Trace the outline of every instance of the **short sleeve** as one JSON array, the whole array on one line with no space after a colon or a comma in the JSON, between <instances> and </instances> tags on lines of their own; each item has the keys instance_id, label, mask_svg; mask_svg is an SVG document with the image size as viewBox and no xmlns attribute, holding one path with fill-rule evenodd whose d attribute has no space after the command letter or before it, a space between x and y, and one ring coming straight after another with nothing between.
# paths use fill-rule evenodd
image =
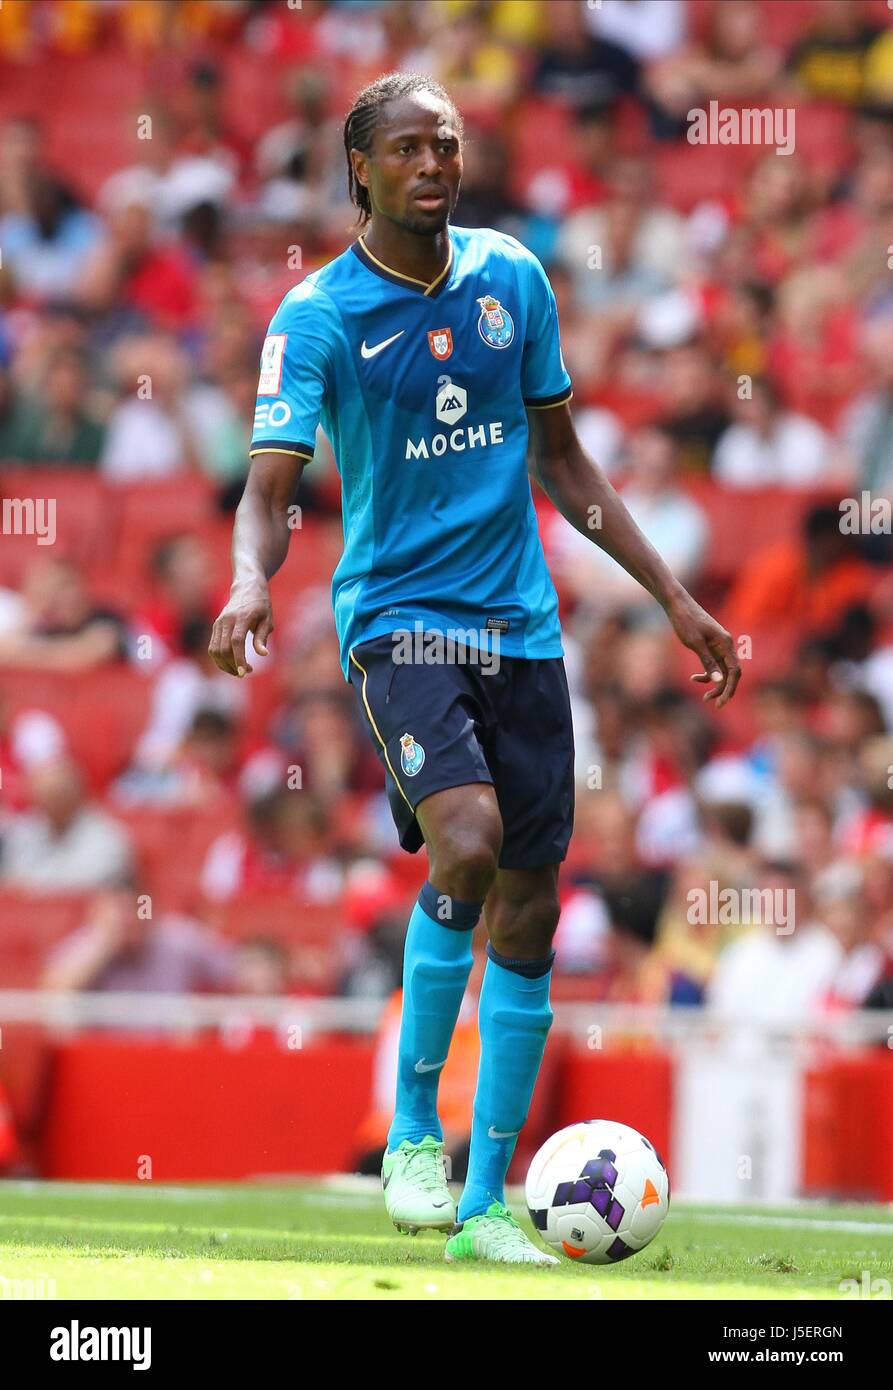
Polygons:
<instances>
[{"instance_id":1,"label":"short sleeve","mask_svg":"<svg viewBox=\"0 0 893 1390\"><path fill-rule=\"evenodd\" d=\"M557 307L553 291L543 268L535 257L530 256L528 262L528 296L527 327L522 356L521 385L524 403L529 409L546 408L562 404L572 397L572 385L561 354Z\"/></svg>"},{"instance_id":2,"label":"short sleeve","mask_svg":"<svg viewBox=\"0 0 893 1390\"><path fill-rule=\"evenodd\" d=\"M316 433L328 378L331 355L331 307L326 297L318 292L312 284L304 283L287 295L271 321L262 351L250 456L265 451L295 454L309 461L314 456Z\"/></svg>"}]
</instances>

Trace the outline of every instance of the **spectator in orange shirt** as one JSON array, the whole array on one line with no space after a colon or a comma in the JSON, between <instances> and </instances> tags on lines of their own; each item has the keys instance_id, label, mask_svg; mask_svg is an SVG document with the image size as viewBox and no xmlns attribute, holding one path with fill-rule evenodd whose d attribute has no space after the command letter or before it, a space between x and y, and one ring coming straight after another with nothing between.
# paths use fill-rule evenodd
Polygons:
<instances>
[{"instance_id":1,"label":"spectator in orange shirt","mask_svg":"<svg viewBox=\"0 0 893 1390\"><path fill-rule=\"evenodd\" d=\"M836 628L849 607L864 601L872 588L872 572L859 555L855 538L842 532L840 511L834 504L821 504L808 511L800 537L788 538L756 551L742 569L732 591L725 616L732 629L745 633L760 627L796 624L804 636L822 635Z\"/></svg>"}]
</instances>

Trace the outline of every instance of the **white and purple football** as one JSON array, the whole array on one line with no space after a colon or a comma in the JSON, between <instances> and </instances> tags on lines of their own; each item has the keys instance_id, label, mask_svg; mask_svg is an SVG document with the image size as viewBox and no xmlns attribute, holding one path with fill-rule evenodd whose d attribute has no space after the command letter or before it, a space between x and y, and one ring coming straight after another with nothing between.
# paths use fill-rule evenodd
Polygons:
<instances>
[{"instance_id":1,"label":"white and purple football","mask_svg":"<svg viewBox=\"0 0 893 1390\"><path fill-rule=\"evenodd\" d=\"M551 1136L533 1157L526 1180L526 1198L531 1220L545 1243L557 1252L581 1263L608 1265L625 1259L647 1246L660 1229L668 1213L670 1190L668 1173L654 1146L634 1128L614 1121L592 1120L571 1124Z\"/></svg>"}]
</instances>

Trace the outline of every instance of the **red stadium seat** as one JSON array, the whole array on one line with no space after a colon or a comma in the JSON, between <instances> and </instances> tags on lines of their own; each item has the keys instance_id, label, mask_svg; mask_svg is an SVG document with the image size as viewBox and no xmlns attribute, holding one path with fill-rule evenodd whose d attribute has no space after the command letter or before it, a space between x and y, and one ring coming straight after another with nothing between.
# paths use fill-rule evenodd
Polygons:
<instances>
[{"instance_id":1,"label":"red stadium seat","mask_svg":"<svg viewBox=\"0 0 893 1390\"><path fill-rule=\"evenodd\" d=\"M690 212L698 203L715 200L731 200L739 190L751 167L766 152L763 146L739 146L692 145L685 139L678 143L661 147L655 152L655 179L658 198L684 213Z\"/></svg>"},{"instance_id":2,"label":"red stadium seat","mask_svg":"<svg viewBox=\"0 0 893 1390\"><path fill-rule=\"evenodd\" d=\"M36 562L63 556L84 565L88 563L107 564L111 561L112 511L107 490L102 480L87 470L54 468L4 469L0 473L0 506L3 510L3 541L0 547L0 584L17 588L25 571ZM15 534L19 526L33 528L35 520L42 533L54 537L52 543L40 544L35 534Z\"/></svg>"},{"instance_id":3,"label":"red stadium seat","mask_svg":"<svg viewBox=\"0 0 893 1390\"><path fill-rule=\"evenodd\" d=\"M110 809L127 827L133 841L138 866L137 873L141 889L151 893L156 887L160 866L176 857L186 823L193 812L183 813L169 807L146 805L122 807L112 801Z\"/></svg>"},{"instance_id":4,"label":"red stadium seat","mask_svg":"<svg viewBox=\"0 0 893 1390\"><path fill-rule=\"evenodd\" d=\"M56 673L26 670L0 670L0 692L12 715L24 709L42 709L63 721L70 702L70 694ZM67 688L68 677L64 683Z\"/></svg>"},{"instance_id":5,"label":"red stadium seat","mask_svg":"<svg viewBox=\"0 0 893 1390\"><path fill-rule=\"evenodd\" d=\"M216 507L215 490L207 478L186 475L159 482L109 486L113 520L114 563L106 569L91 572L91 580L97 596L126 611L138 608L149 599L155 589L150 567L152 556L162 541L185 534L199 538L207 545L211 575L214 583L224 592L228 586L232 518L221 516Z\"/></svg>"},{"instance_id":6,"label":"red stadium seat","mask_svg":"<svg viewBox=\"0 0 893 1390\"><path fill-rule=\"evenodd\" d=\"M815 101L796 104L796 153L809 166L836 174L849 169L853 154L852 131L852 117L849 111L834 103Z\"/></svg>"},{"instance_id":7,"label":"red stadium seat","mask_svg":"<svg viewBox=\"0 0 893 1390\"><path fill-rule=\"evenodd\" d=\"M429 864L426 850L424 846L416 855L409 855L401 850L396 850L385 860L388 870L395 880L405 888L410 907L414 898L420 890L427 877Z\"/></svg>"},{"instance_id":8,"label":"red stadium seat","mask_svg":"<svg viewBox=\"0 0 893 1390\"><path fill-rule=\"evenodd\" d=\"M0 943L0 978L3 982L3 989L36 989L39 985L43 962L39 956L32 952L18 948L9 948Z\"/></svg>"},{"instance_id":9,"label":"red stadium seat","mask_svg":"<svg viewBox=\"0 0 893 1390\"><path fill-rule=\"evenodd\" d=\"M573 158L571 139L572 120L570 110L562 103L534 98L522 104L517 114L512 135L511 183L513 194L524 198L533 177L542 172L544 164L544 151L548 151L549 165L560 168L569 165Z\"/></svg>"},{"instance_id":10,"label":"red stadium seat","mask_svg":"<svg viewBox=\"0 0 893 1390\"><path fill-rule=\"evenodd\" d=\"M109 489L114 505L116 529L115 539L119 561L131 569L138 568L161 540L179 534L201 530L217 518L214 487L206 477L193 474L184 474L160 481L114 485Z\"/></svg>"},{"instance_id":11,"label":"red stadium seat","mask_svg":"<svg viewBox=\"0 0 893 1390\"><path fill-rule=\"evenodd\" d=\"M56 944L82 923L90 895L28 895L3 889L0 893L0 979L5 987L13 987L13 976L28 977L27 984L36 983L47 955Z\"/></svg>"},{"instance_id":12,"label":"red stadium seat","mask_svg":"<svg viewBox=\"0 0 893 1390\"><path fill-rule=\"evenodd\" d=\"M620 99L614 112L614 138L613 143L616 150L625 154L647 154L650 148L648 117L644 108L632 96L625 96Z\"/></svg>"},{"instance_id":13,"label":"red stadium seat","mask_svg":"<svg viewBox=\"0 0 893 1390\"><path fill-rule=\"evenodd\" d=\"M143 677L128 667L121 665L84 674L76 678L74 689L75 719L71 734L72 746L83 761L95 786L102 786L125 769L130 762L135 745L148 719L151 689Z\"/></svg>"},{"instance_id":14,"label":"red stadium seat","mask_svg":"<svg viewBox=\"0 0 893 1390\"><path fill-rule=\"evenodd\" d=\"M219 929L228 937L239 939L260 935L270 936L288 943L299 941L328 945L336 942L345 929L344 910L338 905L316 905L303 903L292 895L258 893L242 895L214 909L211 915Z\"/></svg>"},{"instance_id":15,"label":"red stadium seat","mask_svg":"<svg viewBox=\"0 0 893 1390\"><path fill-rule=\"evenodd\" d=\"M241 138L253 143L274 125L286 119L289 114L285 96L285 83L282 76L277 81L266 63L259 64L255 55L235 45L227 51L223 61L228 107Z\"/></svg>"},{"instance_id":16,"label":"red stadium seat","mask_svg":"<svg viewBox=\"0 0 893 1390\"><path fill-rule=\"evenodd\" d=\"M43 1028L36 1024L3 1023L3 1045L0 1049L0 1084L8 1100L18 1138L26 1149L40 1122L45 1100L48 1068L51 1064L52 1041ZM31 987L33 979L7 979L4 963L0 963L0 978L6 988Z\"/></svg>"},{"instance_id":17,"label":"red stadium seat","mask_svg":"<svg viewBox=\"0 0 893 1390\"><path fill-rule=\"evenodd\" d=\"M550 1002L555 1003L582 1002L591 1003L598 995L599 990L603 988L603 981L596 975L563 975L559 972L553 972L550 988Z\"/></svg>"},{"instance_id":18,"label":"red stadium seat","mask_svg":"<svg viewBox=\"0 0 893 1390\"><path fill-rule=\"evenodd\" d=\"M203 913L200 885L201 873L209 847L219 836L236 828L240 823L239 805L222 802L206 807L180 806L166 807L149 804L122 809L113 803L111 809L128 827L134 839L138 864L138 876L141 890L150 894L160 911Z\"/></svg>"},{"instance_id":19,"label":"red stadium seat","mask_svg":"<svg viewBox=\"0 0 893 1390\"><path fill-rule=\"evenodd\" d=\"M63 727L71 753L84 768L94 790L100 790L129 763L136 741L147 720L151 691L148 683L139 673L122 664L63 677L52 673L21 670L0 673L0 690L8 699L12 713L25 709L41 709L54 716Z\"/></svg>"},{"instance_id":20,"label":"red stadium seat","mask_svg":"<svg viewBox=\"0 0 893 1390\"><path fill-rule=\"evenodd\" d=\"M37 119L43 131L48 159L82 195L92 200L107 177L118 169L137 162L142 155L136 140L136 112L151 108L146 91L148 68L143 62L118 50L88 53L41 51L39 62L3 63L0 85L0 115L26 115Z\"/></svg>"},{"instance_id":21,"label":"red stadium seat","mask_svg":"<svg viewBox=\"0 0 893 1390\"><path fill-rule=\"evenodd\" d=\"M245 683L247 702L240 721L240 731L243 749L247 755L269 742L269 732L274 714L284 699L276 666L268 660L261 659L256 665L254 673Z\"/></svg>"},{"instance_id":22,"label":"red stadium seat","mask_svg":"<svg viewBox=\"0 0 893 1390\"><path fill-rule=\"evenodd\" d=\"M702 578L727 585L758 546L762 548L796 532L804 514L816 501L828 498L827 490L787 489L770 487L748 488L728 488L708 479L687 480L686 486L691 496L707 513L709 524L709 546Z\"/></svg>"},{"instance_id":23,"label":"red stadium seat","mask_svg":"<svg viewBox=\"0 0 893 1390\"><path fill-rule=\"evenodd\" d=\"M768 44L789 51L807 32L818 11L817 0L787 0L782 4L778 4L776 0L761 5L761 22L763 39Z\"/></svg>"},{"instance_id":24,"label":"red stadium seat","mask_svg":"<svg viewBox=\"0 0 893 1390\"><path fill-rule=\"evenodd\" d=\"M207 567L213 586L219 590L221 603L228 589L230 578L230 551L232 536L232 518L212 514L202 519L193 518L180 526L175 515L165 512L145 534L117 529L116 559L113 565L90 568L89 573L91 589L95 596L123 613L135 613L157 598L157 581L151 570L153 552L166 539L185 533L200 541L207 551Z\"/></svg>"},{"instance_id":25,"label":"red stadium seat","mask_svg":"<svg viewBox=\"0 0 893 1390\"><path fill-rule=\"evenodd\" d=\"M322 586L328 589L335 568L340 560L343 546L339 524L327 524L314 517L306 517L302 528L293 535L286 562L271 582L271 597L280 620L305 590Z\"/></svg>"},{"instance_id":26,"label":"red stadium seat","mask_svg":"<svg viewBox=\"0 0 893 1390\"><path fill-rule=\"evenodd\" d=\"M769 45L789 49L803 35L816 13L819 0L764 0L760 5L760 20L763 40ZM714 12L722 0L686 0L687 15L689 34L693 40L704 41L708 34Z\"/></svg>"},{"instance_id":27,"label":"red stadium seat","mask_svg":"<svg viewBox=\"0 0 893 1390\"><path fill-rule=\"evenodd\" d=\"M664 407L663 399L654 392L638 386L632 386L619 383L600 386L594 394L585 400L585 404L609 410L616 414L627 430L633 430L642 425L651 423L659 417Z\"/></svg>"},{"instance_id":28,"label":"red stadium seat","mask_svg":"<svg viewBox=\"0 0 893 1390\"><path fill-rule=\"evenodd\" d=\"M293 981L309 984L318 989L334 989L341 966L343 945L346 928L343 910L338 906L304 904L291 897L258 894L240 897L215 910L211 917L215 926L226 936L235 940L246 940L254 937L271 938L277 941L289 952Z\"/></svg>"}]
</instances>

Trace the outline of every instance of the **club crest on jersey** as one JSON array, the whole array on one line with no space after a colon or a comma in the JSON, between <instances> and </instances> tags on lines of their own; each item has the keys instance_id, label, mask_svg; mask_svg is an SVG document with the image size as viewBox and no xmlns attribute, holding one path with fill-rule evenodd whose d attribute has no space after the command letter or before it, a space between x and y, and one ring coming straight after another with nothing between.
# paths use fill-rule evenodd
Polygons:
<instances>
[{"instance_id":1,"label":"club crest on jersey","mask_svg":"<svg viewBox=\"0 0 893 1390\"><path fill-rule=\"evenodd\" d=\"M511 315L500 303L497 299L489 294L476 300L482 308L478 324L478 330L485 343L496 349L502 349L509 346L514 336L514 323Z\"/></svg>"},{"instance_id":2,"label":"club crest on jersey","mask_svg":"<svg viewBox=\"0 0 893 1390\"><path fill-rule=\"evenodd\" d=\"M439 360L446 360L451 355L453 348L453 341L450 327L436 330L429 331L427 335L431 353Z\"/></svg>"},{"instance_id":3,"label":"club crest on jersey","mask_svg":"<svg viewBox=\"0 0 893 1390\"><path fill-rule=\"evenodd\" d=\"M416 742L413 736L405 732L400 738L401 752L401 766L406 776L413 777L419 773L425 762L425 752L422 746Z\"/></svg>"}]
</instances>

